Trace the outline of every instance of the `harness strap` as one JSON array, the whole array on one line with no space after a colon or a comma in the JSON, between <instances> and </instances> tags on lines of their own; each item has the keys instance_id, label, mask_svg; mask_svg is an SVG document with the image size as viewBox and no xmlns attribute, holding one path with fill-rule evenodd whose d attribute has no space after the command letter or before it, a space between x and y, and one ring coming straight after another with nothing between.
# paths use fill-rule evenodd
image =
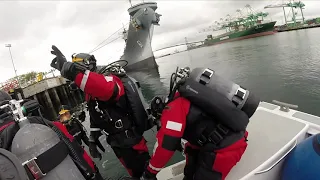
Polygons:
<instances>
[{"instance_id":1,"label":"harness strap","mask_svg":"<svg viewBox=\"0 0 320 180\"><path fill-rule=\"evenodd\" d=\"M113 146L112 144L116 144L122 146L127 146L131 144L132 145L138 143L140 141L141 141L142 136L136 132L135 131L134 129L127 129L129 130L120 131L122 132L112 134L108 136L108 140L107 140L110 145Z\"/></svg>"},{"instance_id":2,"label":"harness strap","mask_svg":"<svg viewBox=\"0 0 320 180\"><path fill-rule=\"evenodd\" d=\"M229 132L230 130L226 127L221 124L218 124L213 130L207 129L209 128L204 129L198 140L198 143L202 146L206 143L210 142L211 143L215 145L219 144L225 137Z\"/></svg>"},{"instance_id":3,"label":"harness strap","mask_svg":"<svg viewBox=\"0 0 320 180\"><path fill-rule=\"evenodd\" d=\"M138 134L134 128L130 129L129 129L116 133L109 134L109 138L110 137L113 139L121 139L119 140L124 139L133 138L137 137Z\"/></svg>"},{"instance_id":4,"label":"harness strap","mask_svg":"<svg viewBox=\"0 0 320 180\"><path fill-rule=\"evenodd\" d=\"M108 101L111 102L115 102L117 96L119 92L119 88L117 84L118 83L114 83L116 84L114 87L114 89L112 95Z\"/></svg>"},{"instance_id":5,"label":"harness strap","mask_svg":"<svg viewBox=\"0 0 320 180\"><path fill-rule=\"evenodd\" d=\"M67 146L65 145L63 141L61 141L55 145L51 148L37 157L31 159L27 161L22 164L24 167L26 171L29 178L30 179L35 179L37 180L43 177L49 172L57 166L66 158L69 153Z\"/></svg>"}]
</instances>

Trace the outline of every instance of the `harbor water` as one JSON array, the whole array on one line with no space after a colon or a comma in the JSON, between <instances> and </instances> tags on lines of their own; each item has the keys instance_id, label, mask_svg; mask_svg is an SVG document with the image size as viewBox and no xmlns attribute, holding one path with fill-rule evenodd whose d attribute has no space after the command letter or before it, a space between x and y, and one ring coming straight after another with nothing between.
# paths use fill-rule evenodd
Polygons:
<instances>
[{"instance_id":1,"label":"harbor water","mask_svg":"<svg viewBox=\"0 0 320 180\"><path fill-rule=\"evenodd\" d=\"M147 72L136 72L131 75L137 78L141 83L144 95L149 100L156 95L163 96L168 92L169 80L172 72L174 72L177 66L181 67L188 66L191 68L196 67L208 67L216 71L216 73L239 84L253 92L263 100L269 102L276 100L298 105L298 110L320 116L320 37L320 32L318 28L278 33L272 35L228 43L196 49L164 57L156 60L159 66L159 72L151 70ZM99 167L103 175L107 179L118 179L123 176L128 175L116 158L111 149L107 148L108 152L104 154L101 161L95 160ZM155 132L149 131L144 134L148 142L149 151L152 152L153 145L155 141ZM176 153L170 164L183 159L180 153Z\"/></svg>"}]
</instances>

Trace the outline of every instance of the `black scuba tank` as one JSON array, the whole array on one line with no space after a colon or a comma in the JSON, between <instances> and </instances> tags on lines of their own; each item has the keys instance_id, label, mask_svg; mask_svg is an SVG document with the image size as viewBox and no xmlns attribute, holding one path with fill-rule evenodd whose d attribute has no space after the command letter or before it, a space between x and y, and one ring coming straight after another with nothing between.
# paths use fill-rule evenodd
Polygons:
<instances>
[{"instance_id":1,"label":"black scuba tank","mask_svg":"<svg viewBox=\"0 0 320 180\"><path fill-rule=\"evenodd\" d=\"M241 131L245 130L247 125L249 122L249 118L253 115L259 104L260 100L247 90L239 85L229 80L227 80L217 75L213 70L206 68L196 68L191 71L189 75L178 89L181 96L187 98L192 104L197 106L204 111L209 115L213 116L216 120L230 128L232 130L237 131Z\"/></svg>"}]
</instances>

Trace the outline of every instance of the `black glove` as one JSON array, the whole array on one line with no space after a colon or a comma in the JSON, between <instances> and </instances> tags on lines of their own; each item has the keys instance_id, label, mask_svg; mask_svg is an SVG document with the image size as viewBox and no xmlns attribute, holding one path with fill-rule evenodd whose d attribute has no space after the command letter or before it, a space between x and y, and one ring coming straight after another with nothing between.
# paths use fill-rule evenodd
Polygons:
<instances>
[{"instance_id":1,"label":"black glove","mask_svg":"<svg viewBox=\"0 0 320 180\"><path fill-rule=\"evenodd\" d=\"M72 92L73 91L74 91L78 89L78 88L75 82L71 82L69 86Z\"/></svg>"},{"instance_id":2,"label":"black glove","mask_svg":"<svg viewBox=\"0 0 320 180\"><path fill-rule=\"evenodd\" d=\"M74 81L75 78L78 73L80 72L84 73L87 69L87 67L78 63L66 62L65 62L62 67L60 72L63 77L69 79L69 80Z\"/></svg>"},{"instance_id":3,"label":"black glove","mask_svg":"<svg viewBox=\"0 0 320 180\"><path fill-rule=\"evenodd\" d=\"M102 159L102 155L101 154L98 150L95 142L90 142L89 145L89 149L90 155L94 158L99 158L100 161Z\"/></svg>"},{"instance_id":4,"label":"black glove","mask_svg":"<svg viewBox=\"0 0 320 180\"><path fill-rule=\"evenodd\" d=\"M52 61L50 65L52 66L50 67L52 67L60 71L61 71L62 68L64 63L68 61L66 59L65 57L58 48L54 45L52 45L52 49L51 53L56 56Z\"/></svg>"},{"instance_id":5,"label":"black glove","mask_svg":"<svg viewBox=\"0 0 320 180\"><path fill-rule=\"evenodd\" d=\"M80 71L81 70L77 69L75 64L71 62L65 62L62 67L60 72L63 77L72 81L74 81L74 80L76 76Z\"/></svg>"},{"instance_id":6,"label":"black glove","mask_svg":"<svg viewBox=\"0 0 320 180\"><path fill-rule=\"evenodd\" d=\"M141 177L140 180L157 180L156 175L157 174L153 174L147 170L146 170Z\"/></svg>"}]
</instances>

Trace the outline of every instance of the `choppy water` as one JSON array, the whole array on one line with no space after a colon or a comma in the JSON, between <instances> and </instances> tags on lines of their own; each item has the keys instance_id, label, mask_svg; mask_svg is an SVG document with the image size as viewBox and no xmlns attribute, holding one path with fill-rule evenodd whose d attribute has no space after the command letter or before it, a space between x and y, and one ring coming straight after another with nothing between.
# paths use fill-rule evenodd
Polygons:
<instances>
[{"instance_id":1,"label":"choppy water","mask_svg":"<svg viewBox=\"0 0 320 180\"><path fill-rule=\"evenodd\" d=\"M168 89L170 76L177 66L199 67L199 66L212 68L220 75L233 81L247 88L251 91L260 96L261 100L270 102L274 99L285 102L299 105L299 110L316 115L320 116L320 38L320 32L318 28L305 30L295 31L279 33L274 35L240 41L202 48L157 59L160 71L138 72L131 74L141 82L144 95L149 100L156 95L165 95ZM105 153L102 161L96 161L104 177L115 179L126 174L124 169L115 157L110 149L109 152ZM146 137L148 141L149 150L152 151L153 145L155 138L155 133L151 131L146 133ZM170 163L180 160L183 157L177 153Z\"/></svg>"}]
</instances>

